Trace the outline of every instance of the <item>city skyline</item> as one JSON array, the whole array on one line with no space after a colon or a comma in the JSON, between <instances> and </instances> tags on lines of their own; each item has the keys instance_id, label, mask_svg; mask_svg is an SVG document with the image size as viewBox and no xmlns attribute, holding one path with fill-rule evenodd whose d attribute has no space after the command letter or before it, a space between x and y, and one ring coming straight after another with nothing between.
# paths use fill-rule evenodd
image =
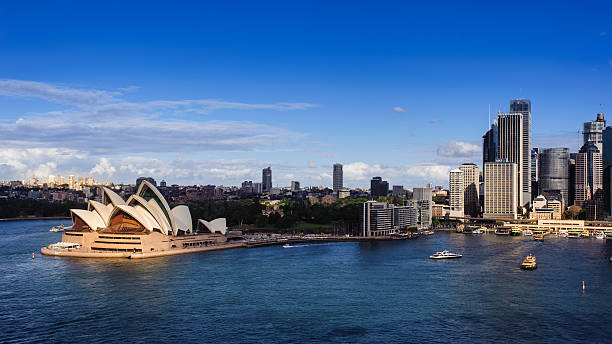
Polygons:
<instances>
[{"instance_id":1,"label":"city skyline","mask_svg":"<svg viewBox=\"0 0 612 344\"><path fill-rule=\"evenodd\" d=\"M146 19L138 15L141 6L126 4L120 14L101 8L77 16L65 7L41 3L33 14L21 4L6 5L1 13L0 44L11 53L0 57L0 180L61 175L90 175L97 180L128 183L143 175L173 183L239 185L244 180L257 180L263 168L271 165L275 172L274 187L298 180L303 185L332 185L332 164L343 163L344 186L366 188L372 176L381 176L392 185L417 186L448 183L448 172L463 162L474 162L482 169L480 139L498 109L508 112L508 100L522 98L532 100L532 147L566 147L575 153L582 144L578 130L603 107L604 115L610 103L612 67L611 29L606 19L611 6L598 2L581 11L564 5L531 4L519 19L496 4L467 9L451 2L444 5L390 5L365 11L360 3L348 14L343 6L330 5L325 12L306 5L287 5L291 16L278 17L274 8L201 4L170 9L148 8ZM162 18L168 23L163 30L150 23ZM427 20L417 13L429 13L442 20ZM178 22L171 14L178 18L187 13L198 14ZM108 27L104 18L113 17L117 25ZM506 27L496 24L510 20L518 25ZM521 49L514 49L510 41L521 41ZM580 25L568 24L567 16ZM285 27L283 35L273 28ZM372 22L363 28L364 18ZM66 26L53 25L62 20Z\"/></svg>"}]
</instances>

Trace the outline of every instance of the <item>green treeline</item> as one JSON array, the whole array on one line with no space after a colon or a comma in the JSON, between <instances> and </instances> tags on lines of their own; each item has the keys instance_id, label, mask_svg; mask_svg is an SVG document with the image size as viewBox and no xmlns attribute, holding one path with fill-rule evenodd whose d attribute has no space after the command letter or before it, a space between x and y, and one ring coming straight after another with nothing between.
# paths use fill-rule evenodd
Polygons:
<instances>
[{"instance_id":1,"label":"green treeline","mask_svg":"<svg viewBox=\"0 0 612 344\"><path fill-rule=\"evenodd\" d=\"M69 210L76 208L84 209L88 206L86 204L72 201L54 202L50 202L46 200L24 199L0 199L0 218L36 217L69 217L70 215Z\"/></svg>"},{"instance_id":2,"label":"green treeline","mask_svg":"<svg viewBox=\"0 0 612 344\"><path fill-rule=\"evenodd\" d=\"M204 219L209 221L221 217L225 217L229 227L241 227L279 229L296 228L300 229L332 227L340 227L345 228L351 225L353 229L358 225L360 204L366 200L362 199L350 199L336 200L333 204L325 205L318 203L312 204L307 200L283 200L279 206L283 214L282 218L278 212L274 212L266 216L261 213L266 209L265 205L260 204L259 200L245 199L246 200L226 201L191 202L185 203L190 209L195 229L197 219Z\"/></svg>"}]
</instances>

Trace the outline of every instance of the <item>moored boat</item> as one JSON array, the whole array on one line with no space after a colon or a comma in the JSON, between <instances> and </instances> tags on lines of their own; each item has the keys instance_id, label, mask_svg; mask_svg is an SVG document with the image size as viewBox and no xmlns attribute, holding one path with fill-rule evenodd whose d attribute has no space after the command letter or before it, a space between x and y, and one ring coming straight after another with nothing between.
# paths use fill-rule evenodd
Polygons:
<instances>
[{"instance_id":1,"label":"moored boat","mask_svg":"<svg viewBox=\"0 0 612 344\"><path fill-rule=\"evenodd\" d=\"M68 227L62 224L55 226L50 229L49 231L52 232L60 232L71 229Z\"/></svg>"},{"instance_id":2,"label":"moored boat","mask_svg":"<svg viewBox=\"0 0 612 344\"><path fill-rule=\"evenodd\" d=\"M495 232L496 235L510 235L510 228L504 227L500 227L496 229Z\"/></svg>"},{"instance_id":3,"label":"moored boat","mask_svg":"<svg viewBox=\"0 0 612 344\"><path fill-rule=\"evenodd\" d=\"M583 230L580 236L584 238L587 238L591 236L589 231L585 229L586 230Z\"/></svg>"},{"instance_id":4,"label":"moored boat","mask_svg":"<svg viewBox=\"0 0 612 344\"><path fill-rule=\"evenodd\" d=\"M524 230L523 233L524 236L533 236L533 231L531 230Z\"/></svg>"},{"instance_id":5,"label":"moored boat","mask_svg":"<svg viewBox=\"0 0 612 344\"><path fill-rule=\"evenodd\" d=\"M446 250L440 252L436 252L432 255L428 257L431 259L445 259L460 258L463 256L460 254L452 253Z\"/></svg>"},{"instance_id":6,"label":"moored boat","mask_svg":"<svg viewBox=\"0 0 612 344\"><path fill-rule=\"evenodd\" d=\"M567 237L570 238L579 238L581 237L581 233L579 232L568 232L568 233Z\"/></svg>"},{"instance_id":7,"label":"moored boat","mask_svg":"<svg viewBox=\"0 0 612 344\"><path fill-rule=\"evenodd\" d=\"M544 235L542 234L535 234L533 237L535 241L543 241L544 237Z\"/></svg>"},{"instance_id":8,"label":"moored boat","mask_svg":"<svg viewBox=\"0 0 612 344\"><path fill-rule=\"evenodd\" d=\"M599 230L595 230L597 231L594 231L594 235L596 239L605 239L605 235L603 231Z\"/></svg>"},{"instance_id":9,"label":"moored boat","mask_svg":"<svg viewBox=\"0 0 612 344\"><path fill-rule=\"evenodd\" d=\"M523 270L533 270L537 268L536 262L536 258L534 255L530 254L524 260L520 268Z\"/></svg>"},{"instance_id":10,"label":"moored boat","mask_svg":"<svg viewBox=\"0 0 612 344\"><path fill-rule=\"evenodd\" d=\"M522 232L519 228L513 228L511 231L511 235L514 236L520 236Z\"/></svg>"},{"instance_id":11,"label":"moored boat","mask_svg":"<svg viewBox=\"0 0 612 344\"><path fill-rule=\"evenodd\" d=\"M295 247L289 244L285 244L281 247L286 248L292 248Z\"/></svg>"}]
</instances>

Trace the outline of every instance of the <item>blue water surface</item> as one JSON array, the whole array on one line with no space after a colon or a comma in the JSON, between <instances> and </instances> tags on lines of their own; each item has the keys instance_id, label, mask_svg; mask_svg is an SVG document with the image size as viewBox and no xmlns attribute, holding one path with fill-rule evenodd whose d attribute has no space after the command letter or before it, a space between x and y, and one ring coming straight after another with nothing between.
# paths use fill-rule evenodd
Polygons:
<instances>
[{"instance_id":1,"label":"blue water surface","mask_svg":"<svg viewBox=\"0 0 612 344\"><path fill-rule=\"evenodd\" d=\"M404 241L382 242L306 244L289 249L279 246L209 252L142 260L57 258L40 256L40 247L59 241L62 234L49 232L49 228L61 221L0 221L0 342L17 343L83 342L182 343L220 342L225 343L450 343L600 343L612 341L612 265L607 261L612 252L612 243L594 239L547 238L542 244L530 238L437 232L434 236ZM462 259L439 261L427 259L433 251L447 249L464 254ZM538 270L521 272L518 265L529 252L537 256Z\"/></svg>"}]
</instances>

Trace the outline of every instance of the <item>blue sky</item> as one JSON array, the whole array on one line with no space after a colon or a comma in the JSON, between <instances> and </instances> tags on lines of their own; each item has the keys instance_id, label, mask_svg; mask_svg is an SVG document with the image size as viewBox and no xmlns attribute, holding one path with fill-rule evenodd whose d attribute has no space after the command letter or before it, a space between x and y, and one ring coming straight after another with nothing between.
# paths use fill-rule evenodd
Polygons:
<instances>
[{"instance_id":1,"label":"blue sky","mask_svg":"<svg viewBox=\"0 0 612 344\"><path fill-rule=\"evenodd\" d=\"M118 182L133 182L138 175L149 175L172 183L237 185L244 180L260 180L262 167L272 164L274 185L283 186L296 179L304 185L331 185L331 164L338 162L345 164L345 184L355 187L366 186L374 175L411 188L428 182L447 185L448 171L464 161L481 163L480 139L488 124L488 109L507 111L509 100L522 96L532 100L533 146L578 148L581 123L594 118L602 103L606 114L612 102L612 3L605 1L574 4L556 2L464 3L439 1L434 3L383 2L291 3L286 2L154 3L107 2L95 5L82 2L17 2L0 4L0 180L73 174Z\"/></svg>"}]
</instances>

